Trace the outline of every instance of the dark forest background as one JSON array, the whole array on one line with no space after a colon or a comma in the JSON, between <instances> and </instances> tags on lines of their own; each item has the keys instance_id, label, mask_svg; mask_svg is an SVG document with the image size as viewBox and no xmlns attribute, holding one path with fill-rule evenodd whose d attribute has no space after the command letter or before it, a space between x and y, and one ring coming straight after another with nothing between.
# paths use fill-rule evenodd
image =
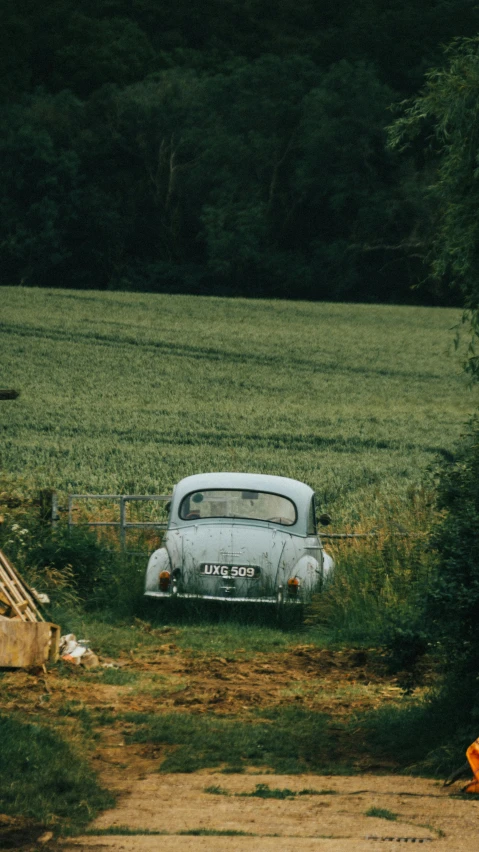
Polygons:
<instances>
[{"instance_id":1,"label":"dark forest background","mask_svg":"<svg viewBox=\"0 0 479 852\"><path fill-rule=\"evenodd\" d=\"M426 191L435 162L424 158L423 146L404 155L386 148L387 132L401 102L421 90L427 68L444 63L444 46L457 36L475 36L479 30L479 5L461 0L198 0L37 0L0 0L0 180L0 260L1 284L226 294L357 301L462 304L452 286L432 284L428 276L428 246L436 212Z\"/></svg>"}]
</instances>

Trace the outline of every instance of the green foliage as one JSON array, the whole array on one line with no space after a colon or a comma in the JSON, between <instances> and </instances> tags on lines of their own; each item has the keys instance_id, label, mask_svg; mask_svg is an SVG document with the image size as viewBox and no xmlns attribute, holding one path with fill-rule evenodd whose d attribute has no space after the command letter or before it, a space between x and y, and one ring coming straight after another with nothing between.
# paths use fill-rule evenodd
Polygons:
<instances>
[{"instance_id":1,"label":"green foliage","mask_svg":"<svg viewBox=\"0 0 479 852\"><path fill-rule=\"evenodd\" d=\"M287 633L272 626L265 626L263 618L259 624L243 623L233 615L230 608L224 612L224 618L212 630L213 624L199 615L196 621L189 622L186 630L182 630L175 640L178 645L197 654L207 654L225 656L229 659L248 659L258 653L279 652L287 650L293 641L301 641L301 633ZM322 643L319 636L317 642Z\"/></svg>"},{"instance_id":2,"label":"green foliage","mask_svg":"<svg viewBox=\"0 0 479 852\"><path fill-rule=\"evenodd\" d=\"M272 798L277 799L288 799L292 798L297 794L288 788L272 788L267 784L257 784L251 793L242 794L250 797L266 799Z\"/></svg>"},{"instance_id":3,"label":"green foliage","mask_svg":"<svg viewBox=\"0 0 479 852\"><path fill-rule=\"evenodd\" d=\"M227 796L232 795L225 789L218 785L210 785L204 788L204 792L209 794L216 795L222 795Z\"/></svg>"},{"instance_id":4,"label":"green foliage","mask_svg":"<svg viewBox=\"0 0 479 852\"><path fill-rule=\"evenodd\" d=\"M222 830L212 829L198 828L196 829L192 829L179 831L178 834L182 836L256 836L252 833L248 832L244 832L240 830L228 829Z\"/></svg>"},{"instance_id":5,"label":"green foliage","mask_svg":"<svg viewBox=\"0 0 479 852\"><path fill-rule=\"evenodd\" d=\"M422 699L405 697L400 706L378 708L342 721L299 707L276 707L242 719L206 714L125 714L130 727L129 740L133 742L150 742L167 746L161 772L195 772L203 768L217 768L226 774L254 767L285 774L305 773L336 774L352 773L367 760L373 766L380 764L408 774L445 778L457 767L468 745L474 740L476 720L459 718L457 694L435 692ZM233 794L265 798L287 798L306 795L333 795L334 791L327 789L291 791L287 788L272 789L267 785L259 785L248 794ZM232 795L227 788L216 785L205 790L213 795ZM352 740L355 744L353 763L347 746Z\"/></svg>"},{"instance_id":6,"label":"green foliage","mask_svg":"<svg viewBox=\"0 0 479 852\"><path fill-rule=\"evenodd\" d=\"M426 287L419 293L410 289L424 278L423 248L417 246L416 224L430 217L420 165L399 162L383 145L390 104L418 89L426 65L438 60L440 43L477 32L479 10L461 0L443 0L420 9L410 0L400 6L393 0L361 0L357 3L280 0L272 7L259 1L211 0L194 8L186 0L130 3L118 0L79 5L70 0L50 0L39 8L26 0L3 0L0 40L1 162L3 182L0 212L2 283L126 290L265 295L394 302L433 298Z\"/></svg>"},{"instance_id":7,"label":"green foliage","mask_svg":"<svg viewBox=\"0 0 479 852\"><path fill-rule=\"evenodd\" d=\"M253 791L249 793L234 794L236 795L257 798L267 799L271 798L278 799L290 799L297 796L314 795L323 795L333 793L336 791L319 791L312 789L303 789L298 791L294 791L288 788L272 788L267 784L261 783L256 785Z\"/></svg>"},{"instance_id":8,"label":"green foliage","mask_svg":"<svg viewBox=\"0 0 479 852\"><path fill-rule=\"evenodd\" d=\"M62 525L55 529L45 527L34 535L31 545L25 555L25 562L35 564L41 569L52 567L57 570L61 570L67 566L71 566L73 583L80 597L84 599L94 598L97 588L104 582L106 574L109 570L110 557L108 552L98 541L95 533L79 528L74 530Z\"/></svg>"},{"instance_id":9,"label":"green foliage","mask_svg":"<svg viewBox=\"0 0 479 852\"><path fill-rule=\"evenodd\" d=\"M456 681L461 675L474 684L473 689L478 700L477 675L479 660L479 640L477 632L477 621L479 610L479 543L477 534L479 519L479 424L476 419L471 422L469 431L461 441L455 460L443 469L439 484L438 502L443 514L433 531L431 543L437 554L437 575L428 595L427 616L430 620L432 633L440 643L447 668L454 673Z\"/></svg>"},{"instance_id":10,"label":"green foliage","mask_svg":"<svg viewBox=\"0 0 479 852\"><path fill-rule=\"evenodd\" d=\"M416 665L428 650L431 644L431 635L422 622L423 610L423 601L419 602L417 596L412 593L413 606L408 599L389 615L390 623L386 625L381 638L386 646L389 670L393 672L406 672L412 674ZM402 684L406 686L412 686L413 682L412 677L410 684Z\"/></svg>"},{"instance_id":11,"label":"green foliage","mask_svg":"<svg viewBox=\"0 0 479 852\"><path fill-rule=\"evenodd\" d=\"M77 600L94 600L96 592L110 570L111 555L107 549L99 543L95 534L80 528L70 530L67 526L61 525L54 529L48 524L40 523L34 515L22 517L22 525L10 519L2 527L0 534L0 541L7 554L32 585L40 585L39 591L53 592L55 604L73 603ZM55 597L55 586L58 582L58 595ZM70 600L68 594L69 586L73 596ZM66 583L62 584L60 579L62 574Z\"/></svg>"},{"instance_id":12,"label":"green foliage","mask_svg":"<svg viewBox=\"0 0 479 852\"><path fill-rule=\"evenodd\" d=\"M54 88L61 87L64 82L80 96L85 96L100 87L106 82L123 85L133 82L149 73L155 67L155 54L148 35L135 21L122 16L113 16L97 19L78 11L76 7L74 13L68 18L63 35L63 44L59 44L56 55L57 61L53 74L52 84Z\"/></svg>"},{"instance_id":13,"label":"green foliage","mask_svg":"<svg viewBox=\"0 0 479 852\"><path fill-rule=\"evenodd\" d=\"M384 151L384 129L394 92L380 82L374 69L361 63L339 62L324 73L310 58L294 55L283 58L268 54L248 63L240 59L219 73L207 75L188 68L169 68L130 84L102 86L86 102L68 91L53 93L37 90L3 112L4 142L0 150L6 183L0 213L5 240L0 245L5 281L86 287L93 280L100 288L270 293L311 297L401 300L405 295L404 264L401 259L382 277L384 245L399 241L414 202L406 203L395 158ZM370 289L370 279L377 280L376 293Z\"/></svg>"},{"instance_id":14,"label":"green foliage","mask_svg":"<svg viewBox=\"0 0 479 852\"><path fill-rule=\"evenodd\" d=\"M459 444L455 455L440 471L437 492L437 514L428 545L429 572L420 579L417 591L393 615L390 627L383 636L389 643L390 664L395 668L411 668L426 648L432 648L444 676L437 692L427 703L405 709L382 712L373 719L366 720L366 738L374 742L374 748L385 753L393 742L403 764L414 765L418 771L429 771L446 775L454 769L465 749L475 737L479 710L478 670L479 662L479 643L477 631L479 608L479 557L477 532L479 521L479 425L476 417Z\"/></svg>"},{"instance_id":15,"label":"green foliage","mask_svg":"<svg viewBox=\"0 0 479 852\"><path fill-rule=\"evenodd\" d=\"M117 619L133 614L140 615L143 608L143 585L145 556L136 559L122 554L112 545L101 541L94 532L83 527L69 527L62 523L53 528L50 524L39 520L37 512L29 511L7 516L6 521L0 527L0 546L28 583L38 591L48 595L51 603L44 609L53 621L70 621L70 611L87 604L89 611L98 610L114 612Z\"/></svg>"},{"instance_id":16,"label":"green foliage","mask_svg":"<svg viewBox=\"0 0 479 852\"><path fill-rule=\"evenodd\" d=\"M334 772L348 772L348 764L340 755L333 733L328 730L327 717L319 713L314 713L291 707L279 707L261 714L258 718L241 721L207 714L199 716L182 713L153 715L126 714L125 719L137 726L130 735L131 742L150 742L176 746L166 757L161 766L161 772L193 772L204 767L221 766L224 771L241 771L248 766L267 767L279 773L300 773L309 771Z\"/></svg>"},{"instance_id":17,"label":"green foliage","mask_svg":"<svg viewBox=\"0 0 479 852\"><path fill-rule=\"evenodd\" d=\"M109 668L100 673L99 677L93 672L91 676L92 682L100 682L104 684L116 686L122 686L134 684L138 678L138 673L121 669Z\"/></svg>"},{"instance_id":18,"label":"green foliage","mask_svg":"<svg viewBox=\"0 0 479 852\"><path fill-rule=\"evenodd\" d=\"M322 592L313 603L311 613L313 618L326 625L342 641L351 642L388 644L389 652L389 664L393 670L410 669L428 647L427 631L420 627L426 597L434 571L434 562L429 549L428 532L435 517L433 493L412 489L401 506L393 499L384 505L380 514L368 524L373 534L364 538L346 540L337 545L335 554L336 566L334 573ZM361 518L361 530L367 530L367 518Z\"/></svg>"},{"instance_id":19,"label":"green foliage","mask_svg":"<svg viewBox=\"0 0 479 852\"><path fill-rule=\"evenodd\" d=\"M67 128L75 125L81 104L67 91L54 98L43 93L23 104L3 110L0 121L1 136L0 151L4 184L0 206L0 218L2 233L0 249L6 279L22 280L26 283L46 283L45 275L50 275L69 260L71 253L66 237L76 219L79 200L79 157L64 137Z\"/></svg>"},{"instance_id":20,"label":"green foliage","mask_svg":"<svg viewBox=\"0 0 479 852\"><path fill-rule=\"evenodd\" d=\"M457 36L477 31L478 15L476 6L463 0L443 0L418 7L414 0L406 0L399 6L392 0L359 0L352 7L349 0L325 0L320 4L307 0L279 0L273 6L254 0L245 5L241 0L210 0L193 7L188 2L165 0L161 4L120 0L83 4L81 10L73 0L49 0L40 8L24 0L2 0L2 91L3 97L10 97L33 86L42 85L56 91L69 87L86 96L107 81L121 82L141 79L149 71L173 65L187 65L210 69L227 66L237 57L256 58L261 55L274 54L284 58L293 53L314 56L323 68L345 57L372 61L395 89L410 92L419 85L424 67L436 60L442 44Z\"/></svg>"},{"instance_id":21,"label":"green foliage","mask_svg":"<svg viewBox=\"0 0 479 852\"><path fill-rule=\"evenodd\" d=\"M479 268L479 229L476 213L479 195L477 149L479 141L479 37L456 39L445 51L444 64L428 72L426 85L418 96L404 106L403 113L390 128L390 142L393 147L406 147L411 141L422 146L424 154L432 155L433 174L429 176L427 192L435 212L429 242L429 257L432 273L435 279L459 288L466 311L464 321L470 323L472 335L467 367L474 377L479 371L479 361L475 348L479 332L479 289L477 284Z\"/></svg>"},{"instance_id":22,"label":"green foliage","mask_svg":"<svg viewBox=\"0 0 479 852\"><path fill-rule=\"evenodd\" d=\"M10 716L0 715L0 811L4 813L29 817L47 826L78 829L84 826L103 808L113 805L113 796L100 787L93 772L89 769L86 762L56 733L38 724L21 722Z\"/></svg>"},{"instance_id":23,"label":"green foliage","mask_svg":"<svg viewBox=\"0 0 479 852\"><path fill-rule=\"evenodd\" d=\"M82 832L83 836L89 836L93 837L104 836L164 836L169 833L161 830L143 829L140 828L136 829L128 826L116 825L101 829L101 828L86 829L86 831Z\"/></svg>"},{"instance_id":24,"label":"green foliage","mask_svg":"<svg viewBox=\"0 0 479 852\"><path fill-rule=\"evenodd\" d=\"M382 708L358 717L351 722L350 732L358 740L357 733L360 729L362 746L372 760L393 762L398 771L416 775L446 778L463 762L466 749L475 738L477 731L477 721L467 717L468 709L463 706L464 694L451 690L441 691L432 692L425 700L406 699L401 706Z\"/></svg>"},{"instance_id":25,"label":"green foliage","mask_svg":"<svg viewBox=\"0 0 479 852\"><path fill-rule=\"evenodd\" d=\"M279 0L273 7L258 0L209 0L193 8L186 0L157 3L114 0L79 5L70 0L49 0L38 8L28 0L3 0L0 38L1 162L4 183L0 208L0 255L5 283L106 288L149 291L254 294L379 301L451 300L452 295L410 292L424 277L424 252L417 232L419 223L432 217L425 195L422 163L399 165L382 144L389 105L419 89L425 68L441 60L440 46L455 36L471 36L478 31L479 9L463 0L443 0L418 7L415 0L360 0L356 3Z\"/></svg>"},{"instance_id":26,"label":"green foliage","mask_svg":"<svg viewBox=\"0 0 479 852\"><path fill-rule=\"evenodd\" d=\"M361 63L342 61L333 66L322 77L320 84L310 91L304 100L302 121L298 141L302 154L294 163L296 187L305 219L303 229L310 223L310 231L303 230L303 239L309 234L312 259L310 273L317 283L317 293L324 298L355 298L362 287L361 281L366 269L371 280L362 298L367 301L400 301L404 261L402 256L397 264L389 262L387 281L382 279L377 268L377 258L389 257L389 250L383 247L401 242L406 218L410 214L401 196L401 178L394 159L385 149L385 126L388 120L388 112L396 94L379 80L374 68Z\"/></svg>"}]
</instances>

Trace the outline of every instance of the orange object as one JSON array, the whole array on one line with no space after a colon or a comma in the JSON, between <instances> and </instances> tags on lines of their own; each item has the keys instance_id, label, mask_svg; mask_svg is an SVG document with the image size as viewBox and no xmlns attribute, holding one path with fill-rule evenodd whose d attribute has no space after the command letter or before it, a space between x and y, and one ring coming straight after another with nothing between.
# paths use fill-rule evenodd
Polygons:
<instances>
[{"instance_id":1,"label":"orange object","mask_svg":"<svg viewBox=\"0 0 479 852\"><path fill-rule=\"evenodd\" d=\"M464 788L464 792L469 793L474 793L479 794L479 737L470 745L466 752L466 756L472 770L475 779Z\"/></svg>"},{"instance_id":2,"label":"orange object","mask_svg":"<svg viewBox=\"0 0 479 852\"><path fill-rule=\"evenodd\" d=\"M288 591L290 595L297 595L300 586L300 582L298 578L294 577L287 580Z\"/></svg>"},{"instance_id":3,"label":"orange object","mask_svg":"<svg viewBox=\"0 0 479 852\"><path fill-rule=\"evenodd\" d=\"M168 591L171 579L169 571L162 571L159 575L159 584L160 590L164 592Z\"/></svg>"}]
</instances>

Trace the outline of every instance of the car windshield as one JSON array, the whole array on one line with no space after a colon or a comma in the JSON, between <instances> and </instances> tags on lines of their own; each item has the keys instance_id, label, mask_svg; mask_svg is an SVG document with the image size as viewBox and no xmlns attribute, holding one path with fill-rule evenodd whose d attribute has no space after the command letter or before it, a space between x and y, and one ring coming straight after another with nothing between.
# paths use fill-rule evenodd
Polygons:
<instances>
[{"instance_id":1,"label":"car windshield","mask_svg":"<svg viewBox=\"0 0 479 852\"><path fill-rule=\"evenodd\" d=\"M180 506L179 516L184 520L194 520L206 518L236 518L267 521L289 526L295 523L297 518L296 508L293 502L285 497L275 494L258 491L234 490L205 490L191 493L184 498Z\"/></svg>"}]
</instances>

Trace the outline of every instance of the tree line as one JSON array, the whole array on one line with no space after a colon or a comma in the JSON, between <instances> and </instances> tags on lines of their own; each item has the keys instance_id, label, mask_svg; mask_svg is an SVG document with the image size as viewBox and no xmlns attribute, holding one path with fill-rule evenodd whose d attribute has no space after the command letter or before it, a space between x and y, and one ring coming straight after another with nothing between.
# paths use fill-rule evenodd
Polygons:
<instances>
[{"instance_id":1,"label":"tree line","mask_svg":"<svg viewBox=\"0 0 479 852\"><path fill-rule=\"evenodd\" d=\"M405 155L387 146L387 131L399 102L420 90L427 67L444 63L442 45L458 35L473 35L479 30L479 8L464 0L431 0L422 4L392 0L294 0L203 0L197 4L168 0L48 0L41 8L32 0L1 0L0 55L0 160L3 186L0 201L0 255L3 284L271 296L317 299L461 304L460 292L449 275L440 284L428 280L428 249L437 208L428 190L432 166L418 143Z\"/></svg>"}]
</instances>

